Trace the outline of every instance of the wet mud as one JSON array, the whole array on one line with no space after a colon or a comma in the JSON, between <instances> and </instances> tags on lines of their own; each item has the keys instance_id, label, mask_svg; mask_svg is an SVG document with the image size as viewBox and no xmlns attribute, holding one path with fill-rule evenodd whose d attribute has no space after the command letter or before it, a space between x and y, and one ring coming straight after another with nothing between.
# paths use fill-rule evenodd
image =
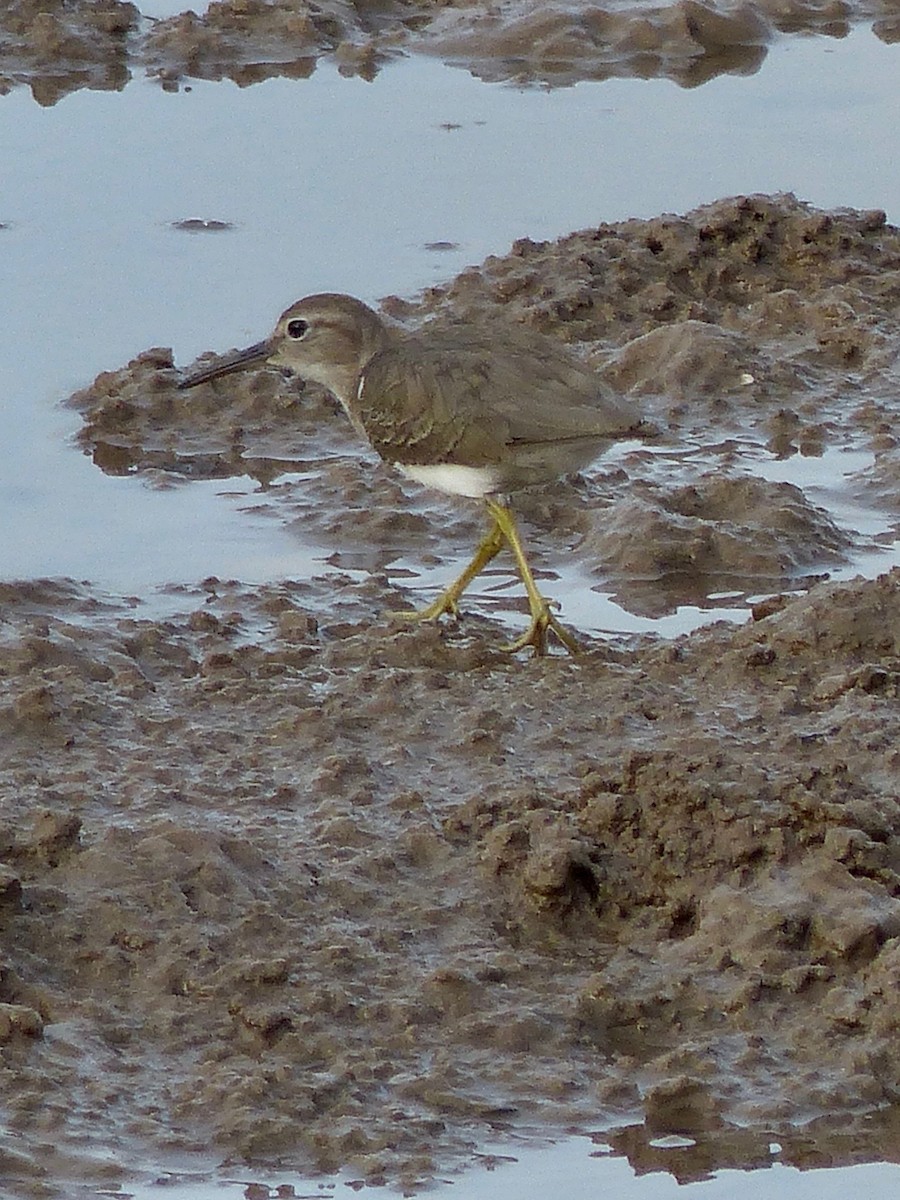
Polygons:
<instances>
[{"instance_id":1,"label":"wet mud","mask_svg":"<svg viewBox=\"0 0 900 1200\"><path fill-rule=\"evenodd\" d=\"M311 582L250 589L214 580L182 593L186 614L160 622L69 584L5 585L0 718L3 733L0 1018L6 1126L0 1168L19 1195L71 1195L72 1180L112 1183L153 1154L328 1171L415 1188L467 1158L487 1135L621 1126L614 1143L642 1163L660 1133L690 1134L698 1144L680 1168L698 1176L715 1165L759 1162L776 1133L788 1162L897 1157L900 883L898 848L900 571L873 582L816 585L808 595L763 607L749 626L718 625L679 640L600 644L577 660L512 661L495 649L498 629L482 617L458 629L391 630L371 614L392 597L381 588Z\"/></svg>"},{"instance_id":2,"label":"wet mud","mask_svg":"<svg viewBox=\"0 0 900 1200\"><path fill-rule=\"evenodd\" d=\"M273 77L302 78L311 74L323 57L338 64L341 73L371 79L385 63L409 53L431 54L489 80L565 87L583 79L668 77L689 88L724 73L753 74L763 62L767 47L776 37L800 33L842 37L864 22L885 42L897 41L900 31L895 7L886 0L816 4L770 0L687 0L654 4L617 0L601 5L578 5L540 0L517 0L503 5L399 3L384 0L350 5L341 0L212 0L199 15L192 10L161 19L143 16L138 6L121 0L11 0L0 13L0 94L27 85L40 105L51 105L78 88L121 90L131 77L148 76L174 90L194 79L230 79L244 87Z\"/></svg>"},{"instance_id":3,"label":"wet mud","mask_svg":"<svg viewBox=\"0 0 900 1200\"><path fill-rule=\"evenodd\" d=\"M0 1144L0 1174L23 1196L73 1195L73 1186L125 1182L136 1161L173 1156L329 1171L416 1188L467 1160L488 1135L598 1130L641 1169L662 1165L654 1137L689 1134L681 1177L769 1162L772 1137L799 1166L900 1157L900 705L900 568L871 580L814 579L850 565L866 539L792 485L769 483L752 469L760 460L865 451L867 465L845 487L896 522L896 344L900 283L900 234L877 213L819 212L786 196L736 198L684 215L606 225L543 246L527 242L413 301L389 298L384 309L400 322L508 320L564 338L663 427L659 440L626 446L580 478L525 498L521 505L544 579L573 551L635 610L667 611L686 590L702 596L740 580L749 618L678 637L590 637L578 658L512 659L498 648L509 626L475 600L458 623L406 628L382 617L412 598L388 564L465 552L481 521L476 510L403 488L357 441L330 399L267 370L179 394L170 352L152 349L71 398L84 417L83 446L105 470L134 473L148 484L247 473L264 484L274 515L334 549L320 577L253 587L216 579L168 590L169 616L66 580L0 584L0 1072L8 1133Z\"/></svg>"}]
</instances>

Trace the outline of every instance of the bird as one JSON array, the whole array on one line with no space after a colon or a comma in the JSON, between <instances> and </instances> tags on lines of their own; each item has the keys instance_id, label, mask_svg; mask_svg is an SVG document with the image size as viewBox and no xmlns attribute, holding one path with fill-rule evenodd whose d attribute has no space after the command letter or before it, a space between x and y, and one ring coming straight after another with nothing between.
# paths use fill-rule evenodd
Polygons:
<instances>
[{"instance_id":1,"label":"bird","mask_svg":"<svg viewBox=\"0 0 900 1200\"><path fill-rule=\"evenodd\" d=\"M332 392L355 428L385 462L418 483L484 503L491 524L462 573L434 602L419 610L390 614L411 621L434 621L445 615L460 617L459 602L465 590L506 545L511 552L527 596L530 618L526 632L501 648L512 653L530 649L535 656L544 656L553 637L572 655L582 649L579 640L556 616L536 585L510 502L510 494L579 472L616 441L645 435L646 423L625 399L604 386L594 372L559 341L522 327L501 330L474 325L428 326L409 333L388 324L376 311L352 295L319 292L300 299L283 312L269 338L220 357L183 376L177 386L185 390L232 373L268 365L285 369Z\"/></svg>"}]
</instances>

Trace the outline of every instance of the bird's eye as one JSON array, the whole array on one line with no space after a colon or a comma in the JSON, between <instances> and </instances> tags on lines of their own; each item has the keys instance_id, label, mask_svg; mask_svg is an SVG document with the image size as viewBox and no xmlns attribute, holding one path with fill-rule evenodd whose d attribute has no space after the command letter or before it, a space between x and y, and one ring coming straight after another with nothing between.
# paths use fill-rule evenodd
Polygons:
<instances>
[{"instance_id":1,"label":"bird's eye","mask_svg":"<svg viewBox=\"0 0 900 1200\"><path fill-rule=\"evenodd\" d=\"M309 328L308 322L299 318L291 319L287 324L286 331L289 337L295 340L303 339Z\"/></svg>"}]
</instances>

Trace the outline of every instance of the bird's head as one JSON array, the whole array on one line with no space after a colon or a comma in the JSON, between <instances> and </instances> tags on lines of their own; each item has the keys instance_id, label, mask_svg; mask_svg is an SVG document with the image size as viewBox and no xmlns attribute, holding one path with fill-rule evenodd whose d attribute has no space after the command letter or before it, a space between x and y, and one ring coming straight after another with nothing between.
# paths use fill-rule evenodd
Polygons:
<instances>
[{"instance_id":1,"label":"bird's head","mask_svg":"<svg viewBox=\"0 0 900 1200\"><path fill-rule=\"evenodd\" d=\"M391 334L379 316L364 303L350 296L336 293L321 293L308 296L292 304L280 317L271 336L242 350L225 355L181 380L179 388L188 388L231 373L265 365L273 365L289 369L302 378L325 386L347 407L355 396L360 375L370 359L391 341Z\"/></svg>"}]
</instances>

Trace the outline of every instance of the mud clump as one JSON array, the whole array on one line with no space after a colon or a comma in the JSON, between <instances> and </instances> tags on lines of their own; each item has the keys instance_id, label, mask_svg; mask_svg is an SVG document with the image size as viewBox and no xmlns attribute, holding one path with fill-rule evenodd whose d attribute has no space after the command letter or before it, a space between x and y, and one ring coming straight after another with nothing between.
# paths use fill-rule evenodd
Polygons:
<instances>
[{"instance_id":1,"label":"mud clump","mask_svg":"<svg viewBox=\"0 0 900 1200\"><path fill-rule=\"evenodd\" d=\"M686 86L696 86L719 74L734 71L750 74L759 67L776 32L763 4L713 5L687 1L673 4L646 5L639 8L586 6L576 10L564 4L527 2L475 14L466 9L444 8L412 45L468 67L474 75L489 81L550 82L558 86L584 79L601 80L616 76L669 77Z\"/></svg>"},{"instance_id":2,"label":"mud clump","mask_svg":"<svg viewBox=\"0 0 900 1200\"><path fill-rule=\"evenodd\" d=\"M631 611L661 615L681 601L706 602L707 595L731 588L740 590L753 578L759 590L780 588L788 578L809 578L809 570L844 561L856 539L837 527L830 515L808 502L800 489L791 484L703 475L694 483L678 487L652 485L634 488L627 498L614 501L610 507L591 514L591 527L578 548L599 576L618 584L616 595Z\"/></svg>"},{"instance_id":3,"label":"mud clump","mask_svg":"<svg viewBox=\"0 0 900 1200\"><path fill-rule=\"evenodd\" d=\"M65 0L13 0L0 15L0 31L3 35L0 53L0 95L23 83L29 84L35 100L43 106L51 106L68 93L83 87L99 90L122 90L129 78L129 46L138 29L140 14L135 5L117 0L102 0L98 3L71 4Z\"/></svg>"}]
</instances>

